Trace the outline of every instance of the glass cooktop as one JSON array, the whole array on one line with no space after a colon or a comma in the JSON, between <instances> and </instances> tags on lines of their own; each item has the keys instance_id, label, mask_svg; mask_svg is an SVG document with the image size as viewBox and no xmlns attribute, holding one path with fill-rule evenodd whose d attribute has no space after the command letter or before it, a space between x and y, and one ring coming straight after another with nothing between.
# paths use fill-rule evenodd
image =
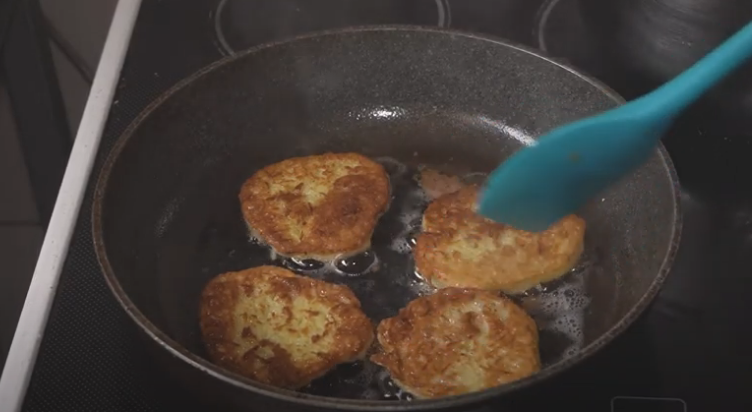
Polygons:
<instances>
[{"instance_id":1,"label":"glass cooktop","mask_svg":"<svg viewBox=\"0 0 752 412\"><path fill-rule=\"evenodd\" d=\"M744 328L752 311L752 197L751 170L752 136L744 118L701 105L682 118L664 141L678 169L683 188L684 232L676 264L657 300L631 328L600 352L564 373L490 406L488 410L535 411L566 407L590 411L712 411L723 401L727 410L752 410L747 384L752 381L752 335ZM96 177L104 157L119 134L151 100L190 73L226 55L266 42L309 31L370 24L419 24L491 34L543 50L600 78L627 98L636 97L654 85L644 75L626 70L612 59L620 50L604 53L596 39L601 34L590 27L583 11L589 2L577 0L401 0L363 1L341 0L144 0L92 179ZM206 410L153 363L130 320L114 300L97 266L90 234L91 186L84 203L24 406L28 412L190 411Z\"/></svg>"}]
</instances>

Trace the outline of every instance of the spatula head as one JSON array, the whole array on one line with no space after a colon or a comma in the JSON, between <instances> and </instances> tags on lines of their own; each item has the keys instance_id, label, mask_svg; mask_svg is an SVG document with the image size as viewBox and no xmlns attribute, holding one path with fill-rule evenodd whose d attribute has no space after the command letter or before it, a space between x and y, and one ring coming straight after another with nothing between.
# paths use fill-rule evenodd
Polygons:
<instances>
[{"instance_id":1,"label":"spatula head","mask_svg":"<svg viewBox=\"0 0 752 412\"><path fill-rule=\"evenodd\" d=\"M647 128L611 117L598 116L561 127L540 138L535 145L520 150L495 170L489 177L479 202L479 213L495 221L508 224L519 229L535 232L543 231L563 217L574 212L605 189L648 159L655 147L662 131L654 128Z\"/></svg>"}]
</instances>

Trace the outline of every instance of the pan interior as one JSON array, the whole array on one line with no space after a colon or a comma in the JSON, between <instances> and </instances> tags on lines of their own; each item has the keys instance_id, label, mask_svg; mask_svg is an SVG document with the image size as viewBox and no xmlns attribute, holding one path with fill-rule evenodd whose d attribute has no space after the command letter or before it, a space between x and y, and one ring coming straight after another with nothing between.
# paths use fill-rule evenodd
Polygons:
<instances>
[{"instance_id":1,"label":"pan interior","mask_svg":"<svg viewBox=\"0 0 752 412\"><path fill-rule=\"evenodd\" d=\"M194 354L205 357L198 328L198 301L202 287L217 274L263 264L280 264L301 273L350 286L360 299L367 314L375 321L392 316L412 299L430 290L415 273L409 247L426 203L413 177L420 166L477 179L534 137L559 124L614 106L617 101L597 86L545 59L497 42L449 33L398 30L353 32L306 38L256 51L213 70L181 88L142 119L116 157L106 181L101 214L105 250L115 278L134 305L156 327ZM606 335L633 308L657 277L672 240L675 208L674 190L665 160L657 153L648 163L580 211L588 225L583 258L571 274L515 298L538 322L544 370ZM383 163L391 175L394 200L375 231L372 250L348 262L327 265L276 259L265 246L250 240L241 215L237 194L244 180L261 167L294 156L329 152L359 151ZM368 361L340 367L304 390L312 394L355 399L409 399L390 383L385 372Z\"/></svg>"}]
</instances>

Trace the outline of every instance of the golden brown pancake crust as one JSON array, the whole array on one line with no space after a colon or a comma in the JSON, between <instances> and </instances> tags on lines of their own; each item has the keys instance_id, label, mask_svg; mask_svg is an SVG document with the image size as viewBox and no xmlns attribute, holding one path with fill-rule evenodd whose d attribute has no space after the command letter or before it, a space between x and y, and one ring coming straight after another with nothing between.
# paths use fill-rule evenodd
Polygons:
<instances>
[{"instance_id":1,"label":"golden brown pancake crust","mask_svg":"<svg viewBox=\"0 0 752 412\"><path fill-rule=\"evenodd\" d=\"M244 217L250 228L254 231L279 254L290 257L329 259L340 254L347 255L357 253L370 247L370 239L377 222L388 206L390 197L389 177L381 164L355 153L328 154L288 159L261 169L245 182L239 196Z\"/></svg>"},{"instance_id":2,"label":"golden brown pancake crust","mask_svg":"<svg viewBox=\"0 0 752 412\"><path fill-rule=\"evenodd\" d=\"M474 185L440 197L428 206L423 219L423 232L418 236L414 252L417 271L436 287L468 287L509 292L521 292L543 282L549 281L566 273L575 265L583 249L585 221L574 215L567 216L544 232L538 233L525 232L487 219L474 212L479 188Z\"/></svg>"},{"instance_id":3,"label":"golden brown pancake crust","mask_svg":"<svg viewBox=\"0 0 752 412\"><path fill-rule=\"evenodd\" d=\"M382 321L377 328L377 336L382 348L380 353L371 356L372 361L388 369L393 380L401 387L419 398L435 398L469 393L501 385L531 375L540 369L538 349L538 332L534 321L520 308L508 299L486 291L470 289L447 288L440 290L435 294L418 298L411 302L394 317Z\"/></svg>"},{"instance_id":4,"label":"golden brown pancake crust","mask_svg":"<svg viewBox=\"0 0 752 412\"><path fill-rule=\"evenodd\" d=\"M200 326L204 342L211 360L221 366L255 380L275 386L294 389L304 386L338 364L363 358L373 339L373 324L361 310L360 303L350 289L344 286L296 275L285 269L272 266L261 266L237 272L226 273L215 278L204 287L200 303Z\"/></svg>"}]
</instances>

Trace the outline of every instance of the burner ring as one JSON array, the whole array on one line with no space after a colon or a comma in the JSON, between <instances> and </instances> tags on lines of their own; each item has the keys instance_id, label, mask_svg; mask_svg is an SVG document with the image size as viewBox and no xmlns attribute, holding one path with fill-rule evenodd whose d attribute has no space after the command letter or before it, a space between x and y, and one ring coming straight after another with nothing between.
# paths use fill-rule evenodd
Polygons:
<instances>
[{"instance_id":1,"label":"burner ring","mask_svg":"<svg viewBox=\"0 0 752 412\"><path fill-rule=\"evenodd\" d=\"M548 53L549 53L549 48L546 41L546 28L552 13L559 2L559 0L546 0L541 6L537 13L533 30L533 37L536 43L536 47Z\"/></svg>"},{"instance_id":2,"label":"burner ring","mask_svg":"<svg viewBox=\"0 0 752 412\"><path fill-rule=\"evenodd\" d=\"M221 16L226 4L228 0L221 0L218 5L216 10L213 14L213 22L214 30L219 50L225 55L230 55L235 53L232 49L227 41L221 28Z\"/></svg>"},{"instance_id":3,"label":"burner ring","mask_svg":"<svg viewBox=\"0 0 752 412\"><path fill-rule=\"evenodd\" d=\"M642 86L628 85L629 78L625 76L622 66L612 59L608 49L604 49L603 40L594 34L582 12L583 2L576 0L547 0L538 10L533 30L533 34L537 47L553 58L563 60L608 84L622 93L626 99L633 98L635 93L639 94ZM621 86L629 86L626 90Z\"/></svg>"},{"instance_id":4,"label":"burner ring","mask_svg":"<svg viewBox=\"0 0 752 412\"><path fill-rule=\"evenodd\" d=\"M308 0L257 0L251 1L221 0L212 16L217 49L225 55L232 55L240 50L264 43L313 31L332 29L350 26L360 26L376 24L402 24L432 26L447 28L451 26L452 17L449 0L398 0L371 2L359 2L358 9L348 8L353 2L349 0L319 0L315 3ZM237 20L237 15L253 16L250 8L265 9L264 20L254 24L246 24ZM230 13L226 10L235 8Z\"/></svg>"}]
</instances>

